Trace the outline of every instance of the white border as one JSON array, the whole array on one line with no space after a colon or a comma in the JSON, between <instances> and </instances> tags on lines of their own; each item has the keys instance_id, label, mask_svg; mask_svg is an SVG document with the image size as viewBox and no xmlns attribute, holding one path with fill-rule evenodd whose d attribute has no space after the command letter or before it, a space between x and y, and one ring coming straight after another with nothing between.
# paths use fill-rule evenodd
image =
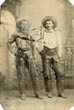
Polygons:
<instances>
[{"instance_id":1,"label":"white border","mask_svg":"<svg viewBox=\"0 0 74 110\"><path fill-rule=\"evenodd\" d=\"M74 0L69 0L69 1L74 7Z\"/></svg>"},{"instance_id":2,"label":"white border","mask_svg":"<svg viewBox=\"0 0 74 110\"><path fill-rule=\"evenodd\" d=\"M69 109L70 110L74 110L74 106Z\"/></svg>"},{"instance_id":3,"label":"white border","mask_svg":"<svg viewBox=\"0 0 74 110\"><path fill-rule=\"evenodd\" d=\"M0 6L6 1L4 0L0 0Z\"/></svg>"},{"instance_id":4,"label":"white border","mask_svg":"<svg viewBox=\"0 0 74 110\"><path fill-rule=\"evenodd\" d=\"M4 110L1 104L0 105L0 110Z\"/></svg>"}]
</instances>

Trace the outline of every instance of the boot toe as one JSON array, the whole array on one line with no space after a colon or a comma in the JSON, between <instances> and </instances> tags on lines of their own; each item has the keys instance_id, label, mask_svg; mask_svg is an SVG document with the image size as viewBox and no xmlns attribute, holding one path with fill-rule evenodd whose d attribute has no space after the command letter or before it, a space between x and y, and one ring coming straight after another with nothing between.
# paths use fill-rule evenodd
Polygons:
<instances>
[{"instance_id":1,"label":"boot toe","mask_svg":"<svg viewBox=\"0 0 74 110\"><path fill-rule=\"evenodd\" d=\"M66 95L62 94L59 94L58 96L63 98L67 98Z\"/></svg>"},{"instance_id":2,"label":"boot toe","mask_svg":"<svg viewBox=\"0 0 74 110\"><path fill-rule=\"evenodd\" d=\"M36 95L36 98L41 99L43 99L40 95Z\"/></svg>"},{"instance_id":3,"label":"boot toe","mask_svg":"<svg viewBox=\"0 0 74 110\"><path fill-rule=\"evenodd\" d=\"M26 100L26 98L25 94L23 94L19 97L23 100Z\"/></svg>"},{"instance_id":4,"label":"boot toe","mask_svg":"<svg viewBox=\"0 0 74 110\"><path fill-rule=\"evenodd\" d=\"M52 98L53 97L52 94L49 93L47 96L48 98Z\"/></svg>"}]
</instances>

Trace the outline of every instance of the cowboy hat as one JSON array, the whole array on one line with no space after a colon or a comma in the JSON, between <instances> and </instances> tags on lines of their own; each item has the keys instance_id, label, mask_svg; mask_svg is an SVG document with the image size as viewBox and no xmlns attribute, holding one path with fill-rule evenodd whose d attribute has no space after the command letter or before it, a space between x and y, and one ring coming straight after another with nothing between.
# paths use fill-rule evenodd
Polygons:
<instances>
[{"instance_id":1,"label":"cowboy hat","mask_svg":"<svg viewBox=\"0 0 74 110\"><path fill-rule=\"evenodd\" d=\"M51 21L52 21L54 25L53 28L56 28L57 26L57 21L51 16L47 16L42 20L42 24L44 28L46 28L45 24L46 26L46 21L50 20Z\"/></svg>"}]
</instances>

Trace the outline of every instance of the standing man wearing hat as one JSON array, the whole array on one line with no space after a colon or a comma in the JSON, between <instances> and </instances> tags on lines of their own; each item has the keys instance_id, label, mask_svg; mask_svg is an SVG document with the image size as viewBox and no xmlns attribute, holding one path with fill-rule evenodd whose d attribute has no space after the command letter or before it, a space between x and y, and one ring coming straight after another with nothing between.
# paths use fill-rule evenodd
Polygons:
<instances>
[{"instance_id":1,"label":"standing man wearing hat","mask_svg":"<svg viewBox=\"0 0 74 110\"><path fill-rule=\"evenodd\" d=\"M65 97L63 91L64 93L64 72L63 72L61 63L60 61L62 60L60 60L62 56L62 45L60 33L54 29L57 27L57 23L55 19L51 16L47 16L43 19L42 23L42 27L43 25L44 31L41 33L40 31L40 35L39 44L37 48L40 54L42 59L43 71L44 81L45 87L47 94L48 97L51 98L52 98L52 74L51 69L55 72L56 82L57 90L59 98L60 97L66 98Z\"/></svg>"},{"instance_id":2,"label":"standing man wearing hat","mask_svg":"<svg viewBox=\"0 0 74 110\"><path fill-rule=\"evenodd\" d=\"M21 99L25 99L24 100L26 99L25 95L24 91L25 93L25 74L27 74L29 72L31 79L34 91L34 93L36 97L37 98L41 99L39 92L39 86L38 82L39 84L38 78L38 74L36 70L36 66L35 65L33 52L32 47L33 47L32 45L32 41L33 41L30 37L29 32L30 24L28 20L24 19L22 20L21 20L16 23L17 31L13 36L12 34L12 36L8 41L8 47L11 53L13 53L13 51L11 47L11 46L14 42L16 45L16 52L14 53L16 58L16 63L17 75L19 90L20 95Z\"/></svg>"}]
</instances>

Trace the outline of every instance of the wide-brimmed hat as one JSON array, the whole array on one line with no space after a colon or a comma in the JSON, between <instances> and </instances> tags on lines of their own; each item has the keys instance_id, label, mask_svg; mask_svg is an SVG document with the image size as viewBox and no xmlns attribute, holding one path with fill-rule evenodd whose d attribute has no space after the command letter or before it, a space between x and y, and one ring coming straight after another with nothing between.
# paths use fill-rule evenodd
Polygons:
<instances>
[{"instance_id":1,"label":"wide-brimmed hat","mask_svg":"<svg viewBox=\"0 0 74 110\"><path fill-rule=\"evenodd\" d=\"M47 16L42 20L42 24L44 28L46 28L45 24L46 26L46 21L51 20L53 23L54 24L53 28L56 28L57 26L57 21L51 16Z\"/></svg>"},{"instance_id":2,"label":"wide-brimmed hat","mask_svg":"<svg viewBox=\"0 0 74 110\"><path fill-rule=\"evenodd\" d=\"M20 28L20 26L22 22L22 21L26 21L28 26L30 27L30 23L29 20L25 19L21 19L17 21L16 26L18 28Z\"/></svg>"}]
</instances>

